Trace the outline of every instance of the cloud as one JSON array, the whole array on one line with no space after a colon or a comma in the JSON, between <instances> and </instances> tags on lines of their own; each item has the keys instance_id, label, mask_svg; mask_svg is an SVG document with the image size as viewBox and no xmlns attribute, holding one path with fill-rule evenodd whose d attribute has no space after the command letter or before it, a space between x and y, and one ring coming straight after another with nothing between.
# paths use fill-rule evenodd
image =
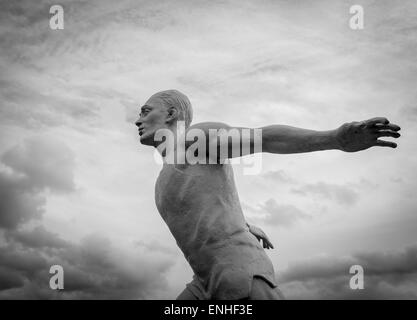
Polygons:
<instances>
[{"instance_id":1,"label":"cloud","mask_svg":"<svg viewBox=\"0 0 417 320\"><path fill-rule=\"evenodd\" d=\"M140 108L141 106L138 101L129 101L125 99L123 99L119 102L125 107L125 118L126 122L131 123L129 124L134 124L137 119L138 119L140 111Z\"/></svg>"},{"instance_id":2,"label":"cloud","mask_svg":"<svg viewBox=\"0 0 417 320\"><path fill-rule=\"evenodd\" d=\"M291 192L305 196L309 194L317 195L323 198L334 200L343 205L350 206L355 204L359 198L359 195L353 190L349 187L345 185L341 185L331 184L323 182L319 182L314 184L307 184L301 187L292 189Z\"/></svg>"},{"instance_id":3,"label":"cloud","mask_svg":"<svg viewBox=\"0 0 417 320\"><path fill-rule=\"evenodd\" d=\"M23 286L24 282L22 277L16 272L12 270L5 269L4 267L0 267L0 291Z\"/></svg>"},{"instance_id":4,"label":"cloud","mask_svg":"<svg viewBox=\"0 0 417 320\"><path fill-rule=\"evenodd\" d=\"M293 178L288 175L284 170L272 170L262 174L261 177L269 180L273 180L275 182L279 183L283 183L292 184L296 182Z\"/></svg>"},{"instance_id":5,"label":"cloud","mask_svg":"<svg viewBox=\"0 0 417 320\"><path fill-rule=\"evenodd\" d=\"M73 179L74 159L74 155L68 147L60 141L53 139L47 139L38 137L24 140L21 144L16 145L4 153L1 158L0 179L0 227L11 229L15 229L18 225L33 219L38 219L42 216L46 202L44 192L47 188L53 192L66 193L74 191L75 187Z\"/></svg>"},{"instance_id":6,"label":"cloud","mask_svg":"<svg viewBox=\"0 0 417 320\"><path fill-rule=\"evenodd\" d=\"M69 192L74 191L74 175L73 171L75 163L75 155L63 142L56 139L39 138L29 138L5 152L1 158L2 162L19 174L23 174L26 179L26 187L37 190L47 188L57 192Z\"/></svg>"},{"instance_id":7,"label":"cloud","mask_svg":"<svg viewBox=\"0 0 417 320\"><path fill-rule=\"evenodd\" d=\"M10 229L14 229L20 224L28 221L32 219L39 219L43 213L46 201L44 196L40 194L32 192L27 186L27 181L20 177L2 172L0 172L0 227Z\"/></svg>"},{"instance_id":8,"label":"cloud","mask_svg":"<svg viewBox=\"0 0 417 320\"><path fill-rule=\"evenodd\" d=\"M11 124L22 127L36 129L44 127L49 127L61 125L73 125L74 122L84 121L90 124L94 124L93 120L97 120L99 107L97 104L96 99L83 97L80 93L74 91L72 95L68 95L68 90L73 90L73 88L67 88L60 83L52 84L42 84L42 82L30 84L30 80L24 84L15 81L0 79L0 97L2 101L2 108L0 109L1 123L6 124ZM44 87L53 85L52 89Z\"/></svg>"},{"instance_id":9,"label":"cloud","mask_svg":"<svg viewBox=\"0 0 417 320\"><path fill-rule=\"evenodd\" d=\"M0 299L146 299L152 296L157 291L166 286L166 280L163 275L172 265L171 259L156 259L151 255L136 250L130 251L125 248L117 248L113 246L109 239L98 235L90 235L86 237L78 244L65 241L44 229L35 229L28 233L35 242L28 245L27 238L15 234L15 237L8 237L8 243L0 249ZM56 264L61 265L64 270L64 291L54 291L49 288L49 280L51 276L49 272L50 267Z\"/></svg>"},{"instance_id":10,"label":"cloud","mask_svg":"<svg viewBox=\"0 0 417 320\"><path fill-rule=\"evenodd\" d=\"M158 252L165 253L163 254L175 255L179 252L178 249L164 245L157 241L153 241L147 242L140 240L134 242L135 247L142 247L149 251Z\"/></svg>"},{"instance_id":11,"label":"cloud","mask_svg":"<svg viewBox=\"0 0 417 320\"><path fill-rule=\"evenodd\" d=\"M74 155L68 147L58 140L36 137L28 139L6 151L1 158L0 185L0 235L2 239L0 246L0 299L148 299L167 286L164 274L172 265L172 259L166 258L173 252L167 252L166 248L160 245L155 248L163 255L155 256L153 252L139 246L115 247L109 238L94 234L87 235L78 244L63 239L57 234L48 230L41 224L46 202L45 189L60 194L67 194L75 191L74 174ZM49 289L49 268L56 263L64 268L64 291L56 291Z\"/></svg>"},{"instance_id":12,"label":"cloud","mask_svg":"<svg viewBox=\"0 0 417 320\"><path fill-rule=\"evenodd\" d=\"M13 239L28 248L56 248L58 249L67 247L68 243L62 239L58 235L47 230L42 226L37 226L31 230L24 230L12 231L6 234L6 238Z\"/></svg>"},{"instance_id":13,"label":"cloud","mask_svg":"<svg viewBox=\"0 0 417 320\"><path fill-rule=\"evenodd\" d=\"M409 121L415 121L417 118L417 106L415 105L408 105L401 107L398 112L399 115L404 116L405 116L405 119Z\"/></svg>"},{"instance_id":14,"label":"cloud","mask_svg":"<svg viewBox=\"0 0 417 320\"><path fill-rule=\"evenodd\" d=\"M243 209L250 211L255 214L250 217L251 222L274 226L287 227L294 225L298 221L312 218L306 214L296 207L292 205L278 204L275 199L270 198L262 204L259 204L257 208L253 208L247 205L243 205Z\"/></svg>"},{"instance_id":15,"label":"cloud","mask_svg":"<svg viewBox=\"0 0 417 320\"><path fill-rule=\"evenodd\" d=\"M0 248L0 267L4 272L4 278L0 282L7 278L7 272L24 281L16 282L15 287L19 287L25 283L25 280L35 278L40 271L44 270L49 271L46 260L39 251L31 250L19 250L20 246L16 243L5 242Z\"/></svg>"},{"instance_id":16,"label":"cloud","mask_svg":"<svg viewBox=\"0 0 417 320\"><path fill-rule=\"evenodd\" d=\"M261 77L270 76L268 75L276 76L280 73L284 73L288 72L288 68L286 66L275 63L273 63L262 61L260 61L255 63L247 68L250 71L244 71L246 72L240 74L239 77L244 76L242 77L247 77L251 78L256 77Z\"/></svg>"},{"instance_id":17,"label":"cloud","mask_svg":"<svg viewBox=\"0 0 417 320\"><path fill-rule=\"evenodd\" d=\"M351 256L341 257L328 257L314 258L289 264L288 268L278 275L282 289L287 298L292 299L417 299L417 244L406 248L385 252L358 253ZM353 275L348 273L351 265L361 265L364 270L364 290L351 290L349 284L350 280Z\"/></svg>"}]
</instances>

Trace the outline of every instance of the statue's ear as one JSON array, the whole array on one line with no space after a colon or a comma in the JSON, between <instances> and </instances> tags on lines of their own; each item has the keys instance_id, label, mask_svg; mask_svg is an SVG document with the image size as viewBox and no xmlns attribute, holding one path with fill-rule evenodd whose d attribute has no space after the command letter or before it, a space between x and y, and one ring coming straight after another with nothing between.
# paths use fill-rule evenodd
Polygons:
<instances>
[{"instance_id":1,"label":"statue's ear","mask_svg":"<svg viewBox=\"0 0 417 320\"><path fill-rule=\"evenodd\" d=\"M167 122L171 122L177 119L179 115L178 110L176 108L172 107L171 106L168 110L168 115L166 121Z\"/></svg>"}]
</instances>

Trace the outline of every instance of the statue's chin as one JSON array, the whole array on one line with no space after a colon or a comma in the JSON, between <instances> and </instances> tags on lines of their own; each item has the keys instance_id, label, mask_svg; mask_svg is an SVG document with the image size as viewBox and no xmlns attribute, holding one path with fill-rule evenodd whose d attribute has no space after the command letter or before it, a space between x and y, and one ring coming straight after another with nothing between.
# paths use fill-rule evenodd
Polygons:
<instances>
[{"instance_id":1,"label":"statue's chin","mask_svg":"<svg viewBox=\"0 0 417 320\"><path fill-rule=\"evenodd\" d=\"M145 134L140 137L140 143L144 145L151 145L149 146L153 145L153 140L151 136Z\"/></svg>"}]
</instances>

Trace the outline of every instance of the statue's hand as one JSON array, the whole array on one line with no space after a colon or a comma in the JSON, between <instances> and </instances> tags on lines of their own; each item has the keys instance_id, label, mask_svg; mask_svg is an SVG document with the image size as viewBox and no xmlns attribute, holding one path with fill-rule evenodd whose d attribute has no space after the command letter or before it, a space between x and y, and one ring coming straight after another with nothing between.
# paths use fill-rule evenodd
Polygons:
<instances>
[{"instance_id":1,"label":"statue's hand","mask_svg":"<svg viewBox=\"0 0 417 320\"><path fill-rule=\"evenodd\" d=\"M395 124L389 123L388 119L381 117L377 117L359 122L352 122L344 124L336 130L336 136L340 149L347 152L354 152L364 150L374 146L378 146L396 148L397 144L396 143L377 139L381 137L392 137L397 138L401 136L398 132L401 128Z\"/></svg>"},{"instance_id":2,"label":"statue's hand","mask_svg":"<svg viewBox=\"0 0 417 320\"><path fill-rule=\"evenodd\" d=\"M263 244L263 248L270 249L270 248L273 249L274 248L272 244L267 236L264 232L263 230L258 227L252 225L248 225L249 227L249 231Z\"/></svg>"}]
</instances>

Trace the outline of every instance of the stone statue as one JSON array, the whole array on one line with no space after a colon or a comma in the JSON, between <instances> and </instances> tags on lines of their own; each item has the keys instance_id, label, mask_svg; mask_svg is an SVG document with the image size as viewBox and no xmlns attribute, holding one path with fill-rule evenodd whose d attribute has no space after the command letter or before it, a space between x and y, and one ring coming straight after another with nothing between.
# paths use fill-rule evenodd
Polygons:
<instances>
[{"instance_id":1,"label":"stone statue","mask_svg":"<svg viewBox=\"0 0 417 320\"><path fill-rule=\"evenodd\" d=\"M389 122L386 118L378 117L363 121L346 123L334 130L324 131L315 131L283 125L269 125L261 128L261 148L256 146L256 129L238 127L234 128L223 123L207 122L191 125L193 112L189 99L177 90L168 90L153 94L141 108L140 117L135 123L139 130L141 144L152 146L158 149L164 160L163 167L155 185L155 199L158 210L168 226L194 273L193 280L187 284L184 290L176 299L234 299L284 299L277 285L273 266L264 249L273 248L268 238L261 229L247 224L243 215L234 181L232 168L226 158L261 152L284 154L336 149L347 152L361 151L375 146L396 148L396 143L377 139L381 137L399 138L400 127ZM186 139L183 148L177 143L162 150L158 147L169 144L157 135L165 130L173 133L174 141L178 141L189 133L201 139ZM231 132L243 133L243 130L249 130L249 134L239 136L240 141L219 138L221 134L213 135L212 131L227 134ZM173 154L184 160L168 161L168 156ZM189 161L197 153L201 162ZM184 123L185 131L178 131L180 121ZM245 144L250 147L239 148ZM187 153L192 147L194 152Z\"/></svg>"}]
</instances>

